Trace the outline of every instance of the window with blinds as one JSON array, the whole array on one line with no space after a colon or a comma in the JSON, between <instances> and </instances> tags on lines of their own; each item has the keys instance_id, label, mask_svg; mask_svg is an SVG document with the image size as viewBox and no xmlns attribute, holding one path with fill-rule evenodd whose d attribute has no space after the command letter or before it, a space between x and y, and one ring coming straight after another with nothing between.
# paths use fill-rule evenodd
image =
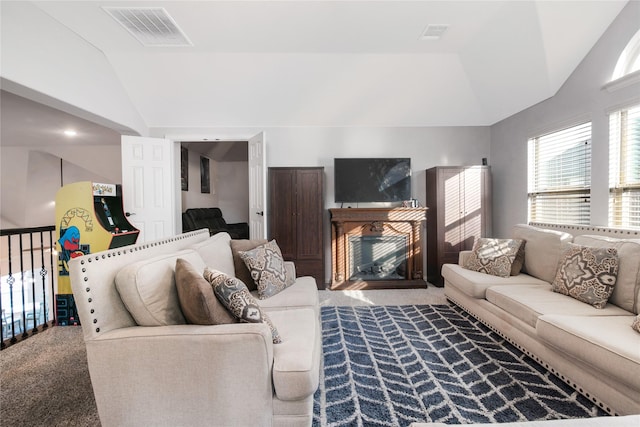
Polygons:
<instances>
[{"instance_id":1,"label":"window with blinds","mask_svg":"<svg viewBox=\"0 0 640 427\"><path fill-rule=\"evenodd\" d=\"M609 171L610 175L609 182L609 227L640 228L640 104L636 106L610 114L610 129L609 148L610 158Z\"/></svg>"},{"instance_id":2,"label":"window with blinds","mask_svg":"<svg viewBox=\"0 0 640 427\"><path fill-rule=\"evenodd\" d=\"M528 144L528 183L529 221L560 224L590 224L591 149L591 123L589 122L566 129L529 139Z\"/></svg>"}]
</instances>

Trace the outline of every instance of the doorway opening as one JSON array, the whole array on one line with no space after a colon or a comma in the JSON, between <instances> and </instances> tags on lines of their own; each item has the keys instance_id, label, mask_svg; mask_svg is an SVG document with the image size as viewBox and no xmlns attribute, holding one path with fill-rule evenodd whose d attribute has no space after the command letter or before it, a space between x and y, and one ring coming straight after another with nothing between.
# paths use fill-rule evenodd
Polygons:
<instances>
[{"instance_id":1,"label":"doorway opening","mask_svg":"<svg viewBox=\"0 0 640 427\"><path fill-rule=\"evenodd\" d=\"M230 223L249 223L249 182L248 141L219 141L185 140L180 142L181 148L181 171L180 176L182 188L181 196L182 206L182 212L190 208L203 208L216 207L220 208L226 221ZM208 164L208 172L204 169Z\"/></svg>"}]
</instances>

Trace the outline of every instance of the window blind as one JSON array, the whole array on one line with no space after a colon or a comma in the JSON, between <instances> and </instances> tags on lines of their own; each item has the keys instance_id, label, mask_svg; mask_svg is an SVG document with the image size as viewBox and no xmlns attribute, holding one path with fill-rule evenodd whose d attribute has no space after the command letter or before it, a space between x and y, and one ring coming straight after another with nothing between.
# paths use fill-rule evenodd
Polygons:
<instances>
[{"instance_id":1,"label":"window blind","mask_svg":"<svg viewBox=\"0 0 640 427\"><path fill-rule=\"evenodd\" d=\"M610 114L610 127L609 150L610 155L609 170L609 226L631 228L640 228L640 104L636 106Z\"/></svg>"},{"instance_id":2,"label":"window blind","mask_svg":"<svg viewBox=\"0 0 640 427\"><path fill-rule=\"evenodd\" d=\"M588 225L590 221L591 150L591 122L565 129L528 140L528 154L529 218L530 222L545 222L563 224L581 224Z\"/></svg>"}]
</instances>

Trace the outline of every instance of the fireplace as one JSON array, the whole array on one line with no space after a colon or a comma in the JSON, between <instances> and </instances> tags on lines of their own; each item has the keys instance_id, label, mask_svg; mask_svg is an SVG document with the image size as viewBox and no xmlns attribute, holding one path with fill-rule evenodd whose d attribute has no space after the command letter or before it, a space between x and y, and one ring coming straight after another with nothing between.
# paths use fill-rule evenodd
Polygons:
<instances>
[{"instance_id":1,"label":"fireplace","mask_svg":"<svg viewBox=\"0 0 640 427\"><path fill-rule=\"evenodd\" d=\"M376 281L381 280L402 280L406 279L407 245L407 240L406 236L400 235L395 236L350 236L348 245L349 249L349 280L354 281L362 280L367 281L372 280Z\"/></svg>"},{"instance_id":2,"label":"fireplace","mask_svg":"<svg viewBox=\"0 0 640 427\"><path fill-rule=\"evenodd\" d=\"M423 223L426 219L426 208L349 208L345 209L330 209L332 228L332 289L401 288L425 287L426 283L423 279L422 237Z\"/></svg>"}]
</instances>

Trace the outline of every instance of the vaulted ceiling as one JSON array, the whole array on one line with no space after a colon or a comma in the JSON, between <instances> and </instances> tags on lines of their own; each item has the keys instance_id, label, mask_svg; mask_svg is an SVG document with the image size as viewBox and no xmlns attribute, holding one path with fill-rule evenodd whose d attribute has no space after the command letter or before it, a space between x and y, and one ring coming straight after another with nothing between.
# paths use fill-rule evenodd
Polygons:
<instances>
[{"instance_id":1,"label":"vaulted ceiling","mask_svg":"<svg viewBox=\"0 0 640 427\"><path fill-rule=\"evenodd\" d=\"M490 125L554 95L625 5L627 1L537 1L473 0L467 1L38 1L33 4L104 53L138 112L148 127L268 126L477 126ZM183 47L145 47L107 13L104 6L163 7L193 44ZM447 25L440 40L425 40L422 36L428 25Z\"/></svg>"}]
</instances>

